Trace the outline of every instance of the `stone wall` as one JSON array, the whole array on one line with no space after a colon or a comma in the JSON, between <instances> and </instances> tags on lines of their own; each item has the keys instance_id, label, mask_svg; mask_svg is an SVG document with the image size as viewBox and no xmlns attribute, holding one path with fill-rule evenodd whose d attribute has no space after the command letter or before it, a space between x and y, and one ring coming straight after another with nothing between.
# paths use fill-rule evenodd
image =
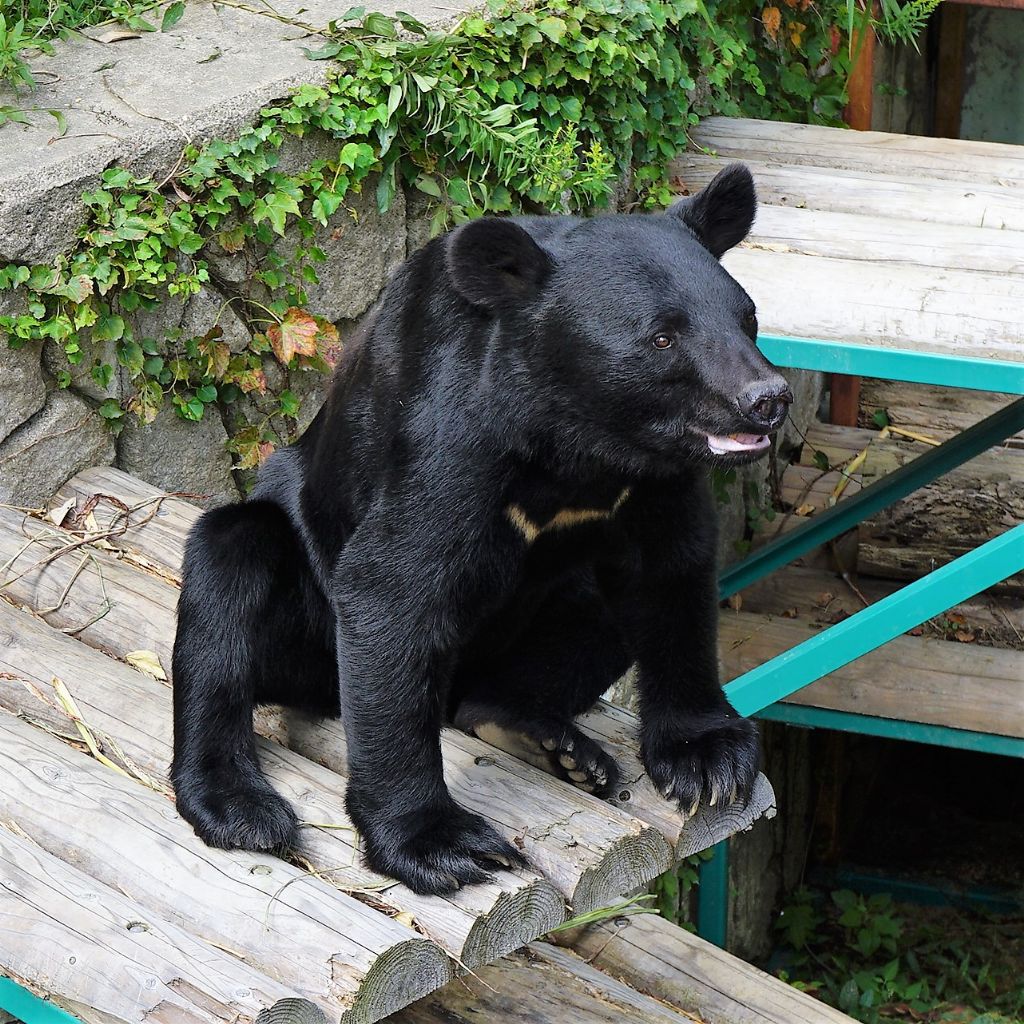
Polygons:
<instances>
[{"instance_id":1,"label":"stone wall","mask_svg":"<svg viewBox=\"0 0 1024 1024\"><path fill-rule=\"evenodd\" d=\"M33 343L15 351L0 344L0 502L26 506L39 506L70 476L89 465L115 465L162 488L202 494L212 504L240 498L240 483L225 445L231 429L259 412L259 399L246 397L221 411L212 403L199 423L182 420L168 402L152 423L143 426L130 414L117 438L95 409L105 398L125 398L129 382L117 372L107 388L100 388L91 377L92 347L85 341L86 360L72 367L57 346ZM313 242L327 252L327 260L318 267L321 284L311 289L309 308L339 323L343 337L375 301L390 271L408 255L406 203L401 193L386 216L377 213L372 181L343 218L319 231ZM172 297L150 312L125 316L136 338L203 335L216 321L233 352L247 345L251 328L234 310L245 306L230 300L257 295L260 289L241 255L211 260L211 284L184 303ZM314 371L290 373L277 367L276 390L286 386L304 398L299 427L306 426L323 399L329 378ZM72 383L63 390L57 386L57 373L69 371ZM113 351L101 353L105 362L117 365ZM16 298L7 297L8 308L15 309ZM421 225L416 225L418 240L424 235Z\"/></svg>"}]
</instances>

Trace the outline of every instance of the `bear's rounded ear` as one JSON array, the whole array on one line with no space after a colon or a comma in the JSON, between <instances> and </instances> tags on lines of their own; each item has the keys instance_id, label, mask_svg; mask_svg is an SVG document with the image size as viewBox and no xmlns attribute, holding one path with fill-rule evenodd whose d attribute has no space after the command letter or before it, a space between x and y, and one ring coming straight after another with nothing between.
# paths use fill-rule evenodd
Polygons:
<instances>
[{"instance_id":1,"label":"bear's rounded ear","mask_svg":"<svg viewBox=\"0 0 1024 1024\"><path fill-rule=\"evenodd\" d=\"M456 289L469 302L495 312L511 308L535 295L540 290L553 267L552 259L525 230L509 219L484 217L468 222L453 231L448 241L446 256L447 266Z\"/></svg>"},{"instance_id":2,"label":"bear's rounded ear","mask_svg":"<svg viewBox=\"0 0 1024 1024\"><path fill-rule=\"evenodd\" d=\"M696 195L679 200L669 208L668 214L679 218L692 229L704 246L717 258L744 239L751 229L756 213L757 199L752 175L745 165L736 162L722 169L707 186Z\"/></svg>"}]
</instances>

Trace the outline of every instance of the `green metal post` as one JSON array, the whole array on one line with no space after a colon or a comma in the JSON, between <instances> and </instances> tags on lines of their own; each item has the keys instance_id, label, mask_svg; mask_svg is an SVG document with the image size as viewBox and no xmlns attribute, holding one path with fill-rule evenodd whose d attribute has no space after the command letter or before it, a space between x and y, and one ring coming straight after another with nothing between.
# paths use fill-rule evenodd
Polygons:
<instances>
[{"instance_id":1,"label":"green metal post","mask_svg":"<svg viewBox=\"0 0 1024 1024\"><path fill-rule=\"evenodd\" d=\"M959 435L932 449L868 487L824 512L812 517L800 526L764 547L724 573L720 579L720 597L727 597L794 559L831 539L946 472L960 465L1024 428L1024 397L976 424Z\"/></svg>"},{"instance_id":2,"label":"green metal post","mask_svg":"<svg viewBox=\"0 0 1024 1024\"><path fill-rule=\"evenodd\" d=\"M26 1024L82 1024L76 1018L51 1002L40 998L10 979L0 977L0 1008Z\"/></svg>"},{"instance_id":3,"label":"green metal post","mask_svg":"<svg viewBox=\"0 0 1024 1024\"><path fill-rule=\"evenodd\" d=\"M1024 523L1014 528L805 641L727 684L724 690L740 715L752 715L900 635L914 626L1024 569Z\"/></svg>"},{"instance_id":4,"label":"green metal post","mask_svg":"<svg viewBox=\"0 0 1024 1024\"><path fill-rule=\"evenodd\" d=\"M728 839L713 845L711 858L701 863L698 889L697 922L697 932L702 938L724 949L727 939L729 892L729 874Z\"/></svg>"}]
</instances>

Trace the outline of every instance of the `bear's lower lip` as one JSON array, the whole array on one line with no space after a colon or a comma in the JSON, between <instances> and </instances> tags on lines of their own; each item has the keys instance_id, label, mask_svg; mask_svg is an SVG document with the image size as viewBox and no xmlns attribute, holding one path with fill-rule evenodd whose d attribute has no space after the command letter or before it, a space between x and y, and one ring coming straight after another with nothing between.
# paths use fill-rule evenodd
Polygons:
<instances>
[{"instance_id":1,"label":"bear's lower lip","mask_svg":"<svg viewBox=\"0 0 1024 1024\"><path fill-rule=\"evenodd\" d=\"M735 433L727 436L707 435L708 448L715 454L727 454L737 452L747 452L763 450L771 444L768 435L760 435Z\"/></svg>"}]
</instances>

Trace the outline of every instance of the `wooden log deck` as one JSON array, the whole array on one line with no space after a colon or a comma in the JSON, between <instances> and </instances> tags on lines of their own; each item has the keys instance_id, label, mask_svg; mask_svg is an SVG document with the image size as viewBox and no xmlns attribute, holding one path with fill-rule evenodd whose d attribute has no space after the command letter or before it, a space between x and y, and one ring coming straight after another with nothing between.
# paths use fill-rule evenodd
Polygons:
<instances>
[{"instance_id":1,"label":"wooden log deck","mask_svg":"<svg viewBox=\"0 0 1024 1024\"><path fill-rule=\"evenodd\" d=\"M423 897L363 866L356 834L344 811L345 741L339 722L306 720L270 709L257 714L261 758L274 785L295 804L302 822L302 847L290 859L206 848L175 812L166 775L171 752L170 669L179 568L186 533L200 513L196 506L111 468L96 468L71 479L45 510L0 509L0 972L89 1021L247 1021L283 999L305 999L335 1021L374 1022L546 934L568 916L614 904L678 861L774 812L774 794L762 775L748 808L703 808L687 821L655 792L636 758L635 719L607 705L588 716L583 726L613 749L623 769L623 786L610 802L596 799L477 739L450 730L443 738L446 776L456 800L486 817L530 858L531 870L496 873L494 881L442 898Z\"/></svg>"}]
</instances>

